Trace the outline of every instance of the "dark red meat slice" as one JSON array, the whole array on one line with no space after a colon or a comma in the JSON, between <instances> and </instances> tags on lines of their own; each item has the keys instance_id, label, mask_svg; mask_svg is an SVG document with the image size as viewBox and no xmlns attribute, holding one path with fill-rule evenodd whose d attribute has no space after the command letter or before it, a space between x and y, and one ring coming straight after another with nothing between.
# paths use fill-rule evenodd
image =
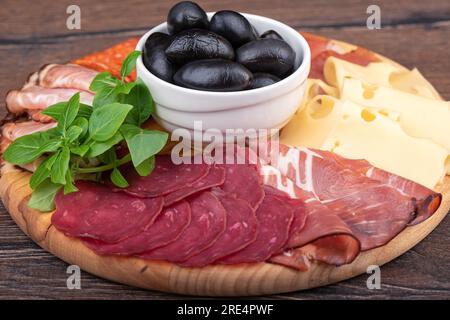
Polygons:
<instances>
[{"instance_id":1,"label":"dark red meat slice","mask_svg":"<svg viewBox=\"0 0 450 320\"><path fill-rule=\"evenodd\" d=\"M130 237L148 228L154 221L163 208L163 201L162 197L147 199L141 199L118 193L112 193L109 187L96 183L85 181L77 181L76 186L80 191L66 195L61 192L58 193L55 200L56 206L56 211L52 217L52 224L59 230L70 236L91 238L100 240L109 243L117 242Z\"/></svg>"},{"instance_id":2,"label":"dark red meat slice","mask_svg":"<svg viewBox=\"0 0 450 320\"><path fill-rule=\"evenodd\" d=\"M177 240L182 233L188 226L191 220L191 210L187 201L182 200L175 204L165 208L155 221L148 229L117 243L111 244L104 243L97 240L89 240L84 242L99 255L107 255L111 254L118 255L131 255L155 249L164 246Z\"/></svg>"},{"instance_id":3,"label":"dark red meat slice","mask_svg":"<svg viewBox=\"0 0 450 320\"><path fill-rule=\"evenodd\" d=\"M155 168L149 176L143 177L138 175L132 166L121 167L123 175L128 181L130 186L125 189L117 189L119 190L138 197L154 197L163 196L181 189L186 185L191 184L204 177L208 174L210 166L203 164L181 164L177 165L172 162L171 156L167 155L168 156L157 156L156 161Z\"/></svg>"},{"instance_id":4,"label":"dark red meat slice","mask_svg":"<svg viewBox=\"0 0 450 320\"><path fill-rule=\"evenodd\" d=\"M225 232L215 241L213 245L193 256L181 263L183 266L196 267L201 267L212 263L223 257L238 251L255 241L258 230L258 221L253 210L246 201L238 199L223 192L215 191L213 195L217 196L227 212L227 224Z\"/></svg>"},{"instance_id":5,"label":"dark red meat slice","mask_svg":"<svg viewBox=\"0 0 450 320\"><path fill-rule=\"evenodd\" d=\"M415 206L414 199L404 195L394 188L378 181L371 179L360 173L340 166L328 156L318 151L304 148L293 148L285 146L280 146L281 155L275 165L280 172L293 181L295 185L311 193L330 209L346 223L361 243L362 250L367 250L385 244L402 231L415 216Z\"/></svg>"},{"instance_id":6,"label":"dark red meat slice","mask_svg":"<svg viewBox=\"0 0 450 320\"><path fill-rule=\"evenodd\" d=\"M257 262L265 261L275 254L282 250L288 239L290 226L293 219L293 213L292 209L277 197L270 195L265 195L264 199L257 209L256 214L259 224L259 231L255 241L250 244L243 249L229 256L219 260L220 263L231 264Z\"/></svg>"},{"instance_id":7,"label":"dark red meat slice","mask_svg":"<svg viewBox=\"0 0 450 320\"><path fill-rule=\"evenodd\" d=\"M425 220L434 214L439 207L442 199L442 195L432 190L410 180L393 174L373 166L367 160L357 160L347 159L330 152L320 151L320 153L331 158L339 165L354 171L356 171L374 180L381 182L398 190L403 194L416 199L416 216L414 220L410 222L410 225L414 225Z\"/></svg>"},{"instance_id":8,"label":"dark red meat slice","mask_svg":"<svg viewBox=\"0 0 450 320\"><path fill-rule=\"evenodd\" d=\"M225 230L226 224L226 211L218 199L210 192L204 191L189 200L192 216L190 225L184 231L176 241L165 246L156 249L152 251L139 254L139 256L145 259L160 260L164 260L172 262L181 262L213 245L216 240L222 235Z\"/></svg>"},{"instance_id":9,"label":"dark red meat slice","mask_svg":"<svg viewBox=\"0 0 450 320\"><path fill-rule=\"evenodd\" d=\"M188 184L182 188L166 195L164 198L165 205L170 205L178 201L196 193L205 190L209 189L213 187L219 186L223 184L225 180L225 169L217 166L212 166L206 176L190 184Z\"/></svg>"}]
</instances>

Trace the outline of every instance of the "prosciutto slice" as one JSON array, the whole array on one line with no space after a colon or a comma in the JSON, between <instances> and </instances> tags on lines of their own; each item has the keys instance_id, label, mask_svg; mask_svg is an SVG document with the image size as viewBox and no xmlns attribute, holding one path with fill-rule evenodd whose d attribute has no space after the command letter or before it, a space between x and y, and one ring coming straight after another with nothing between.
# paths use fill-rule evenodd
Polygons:
<instances>
[{"instance_id":1,"label":"prosciutto slice","mask_svg":"<svg viewBox=\"0 0 450 320\"><path fill-rule=\"evenodd\" d=\"M60 191L55 198L56 210L52 217L52 223L59 230L70 236L96 239L108 243L115 243L137 234L147 229L155 220L161 211L163 206L163 198L142 199L129 196L125 194L115 194L112 198L110 188L100 184L86 181L77 181L76 186L80 191L65 195Z\"/></svg>"},{"instance_id":2,"label":"prosciutto slice","mask_svg":"<svg viewBox=\"0 0 450 320\"><path fill-rule=\"evenodd\" d=\"M109 244L96 240L85 240L86 245L95 251L98 255L131 255L155 249L169 244L175 242L189 225L191 221L191 209L187 201L180 201L171 206L165 208L152 225L148 229L117 243Z\"/></svg>"},{"instance_id":3,"label":"prosciutto slice","mask_svg":"<svg viewBox=\"0 0 450 320\"><path fill-rule=\"evenodd\" d=\"M357 160L347 159L330 152L324 151L316 151L323 156L335 161L340 166L344 168L356 171L372 179L392 187L396 189L403 194L416 199L416 213L417 215L414 220L410 222L410 225L415 225L429 218L439 208L442 198L441 194L405 178L395 175L373 166L367 160Z\"/></svg>"},{"instance_id":4,"label":"prosciutto slice","mask_svg":"<svg viewBox=\"0 0 450 320\"><path fill-rule=\"evenodd\" d=\"M227 256L246 247L256 239L258 231L258 221L253 210L246 201L238 199L223 192L217 190L213 193L219 200L227 212L227 223L225 231L214 243L214 244L206 249L182 262L180 265L192 267L201 267L212 263L223 257Z\"/></svg>"},{"instance_id":5,"label":"prosciutto slice","mask_svg":"<svg viewBox=\"0 0 450 320\"><path fill-rule=\"evenodd\" d=\"M6 104L9 111L14 114L18 115L30 110L41 110L56 103L68 101L75 93L80 92L80 102L85 104L92 105L94 95L88 92L80 91L75 89L51 88L45 88L34 85L21 90L13 90L8 93L6 99Z\"/></svg>"},{"instance_id":6,"label":"prosciutto slice","mask_svg":"<svg viewBox=\"0 0 450 320\"><path fill-rule=\"evenodd\" d=\"M121 191L137 197L154 197L163 196L182 189L186 186L191 185L207 176L211 167L205 164L194 164L190 165L182 164L177 165L173 163L170 155L166 155L162 156L157 156L154 170L152 172L150 176L140 177L132 166L123 166L123 174L129 183L129 187L125 189L114 189L117 191ZM173 202L174 199L169 199L169 203ZM178 198L179 196L174 197Z\"/></svg>"},{"instance_id":7,"label":"prosciutto slice","mask_svg":"<svg viewBox=\"0 0 450 320\"><path fill-rule=\"evenodd\" d=\"M314 150L303 148L294 148L286 146L280 146L280 154L274 166L298 187L303 190L311 193L351 227L352 232L361 243L361 249L366 250L383 245L393 238L409 224L415 218L415 200L401 193L392 187L369 178L356 171L340 167L333 161Z\"/></svg>"},{"instance_id":8,"label":"prosciutto slice","mask_svg":"<svg viewBox=\"0 0 450 320\"><path fill-rule=\"evenodd\" d=\"M76 89L90 92L89 87L92 81L98 73L97 71L81 66L73 64L60 65L58 64L51 64L47 65L39 71L39 85L46 88L61 88Z\"/></svg>"},{"instance_id":9,"label":"prosciutto slice","mask_svg":"<svg viewBox=\"0 0 450 320\"><path fill-rule=\"evenodd\" d=\"M145 259L158 260L163 260L173 262L181 262L186 260L213 245L216 240L224 233L226 226L226 211L217 197L210 192L204 191L188 201L191 207L192 215L191 221L189 225L183 232L177 241L149 252L139 254L139 256Z\"/></svg>"}]
</instances>

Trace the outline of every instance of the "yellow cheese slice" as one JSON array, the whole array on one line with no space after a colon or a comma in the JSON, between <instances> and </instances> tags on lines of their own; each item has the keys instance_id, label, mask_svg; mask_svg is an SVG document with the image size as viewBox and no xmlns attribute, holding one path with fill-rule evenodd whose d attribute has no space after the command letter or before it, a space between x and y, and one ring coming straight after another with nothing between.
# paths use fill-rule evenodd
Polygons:
<instances>
[{"instance_id":1,"label":"yellow cheese slice","mask_svg":"<svg viewBox=\"0 0 450 320\"><path fill-rule=\"evenodd\" d=\"M332 97L324 96L318 96L312 100L302 112L295 116L293 120L281 131L280 142L296 146L304 146L318 148L335 152L345 157L355 159L365 159L380 168L409 179L426 186L432 189L445 175L450 161L446 149L429 140L411 137L402 130L398 123L381 114L349 101L342 102Z\"/></svg>"},{"instance_id":2,"label":"yellow cheese slice","mask_svg":"<svg viewBox=\"0 0 450 320\"><path fill-rule=\"evenodd\" d=\"M307 79L307 85L303 99L301 104L297 112L301 112L304 108L312 99L318 95L328 95L338 97L339 93L337 89L327 84L323 81L319 79Z\"/></svg>"},{"instance_id":3,"label":"yellow cheese slice","mask_svg":"<svg viewBox=\"0 0 450 320\"><path fill-rule=\"evenodd\" d=\"M436 90L423 76L418 69L414 68L413 70L409 71L404 70L402 71L396 71L392 73L389 78L390 87L400 90L424 97L429 99L442 100L439 94Z\"/></svg>"},{"instance_id":4,"label":"yellow cheese slice","mask_svg":"<svg viewBox=\"0 0 450 320\"><path fill-rule=\"evenodd\" d=\"M394 113L398 118L401 128L408 134L414 137L430 139L450 151L450 103L445 101L435 100L422 97L391 88L364 84L362 81L348 78L344 80L344 85L340 96L344 100L349 100L362 105L379 110L383 113L388 114Z\"/></svg>"}]
</instances>

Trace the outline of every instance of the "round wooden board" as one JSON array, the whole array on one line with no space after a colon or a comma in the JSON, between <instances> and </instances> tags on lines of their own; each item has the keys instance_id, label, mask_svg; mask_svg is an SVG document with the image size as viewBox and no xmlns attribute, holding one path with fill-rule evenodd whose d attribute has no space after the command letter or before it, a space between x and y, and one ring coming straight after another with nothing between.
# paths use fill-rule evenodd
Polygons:
<instances>
[{"instance_id":1,"label":"round wooden board","mask_svg":"<svg viewBox=\"0 0 450 320\"><path fill-rule=\"evenodd\" d=\"M443 200L439 209L431 218L420 224L407 228L386 245L360 254L353 263L339 267L313 262L308 272L300 272L283 266L267 263L233 265L215 265L202 268L183 268L171 263L145 260L131 257L103 256L97 255L83 244L80 240L66 236L51 225L51 213L44 213L31 209L27 205L31 192L29 185L31 174L6 163L0 170L0 197L11 216L23 232L44 249L70 264L78 265L81 269L106 279L142 288L182 294L208 296L246 296L281 293L317 287L341 281L366 272L368 266L373 265L380 266L394 259L410 249L426 237L444 218L450 209L450 176L446 177L442 184L436 187L436 191L443 193ZM353 46L336 40L343 46ZM397 64L390 60L380 56L384 60Z\"/></svg>"}]
</instances>

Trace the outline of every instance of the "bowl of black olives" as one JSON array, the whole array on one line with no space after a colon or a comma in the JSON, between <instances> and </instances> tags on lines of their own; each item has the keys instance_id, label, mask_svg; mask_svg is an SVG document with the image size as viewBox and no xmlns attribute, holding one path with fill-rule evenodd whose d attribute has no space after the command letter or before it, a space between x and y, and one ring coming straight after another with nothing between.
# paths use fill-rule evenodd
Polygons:
<instances>
[{"instance_id":1,"label":"bowl of black olives","mask_svg":"<svg viewBox=\"0 0 450 320\"><path fill-rule=\"evenodd\" d=\"M306 41L299 32L280 22L266 17L226 10L215 12L206 12L194 2L184 1L175 5L168 13L167 21L150 30L140 40L136 48L143 53L136 63L137 75L149 88L156 104L156 119L162 126L171 131L178 128L194 129L194 121L201 121L202 131L211 128L222 130L231 129L269 129L280 128L289 121L300 105L306 86L306 82L310 67L310 49Z\"/></svg>"}]
</instances>

